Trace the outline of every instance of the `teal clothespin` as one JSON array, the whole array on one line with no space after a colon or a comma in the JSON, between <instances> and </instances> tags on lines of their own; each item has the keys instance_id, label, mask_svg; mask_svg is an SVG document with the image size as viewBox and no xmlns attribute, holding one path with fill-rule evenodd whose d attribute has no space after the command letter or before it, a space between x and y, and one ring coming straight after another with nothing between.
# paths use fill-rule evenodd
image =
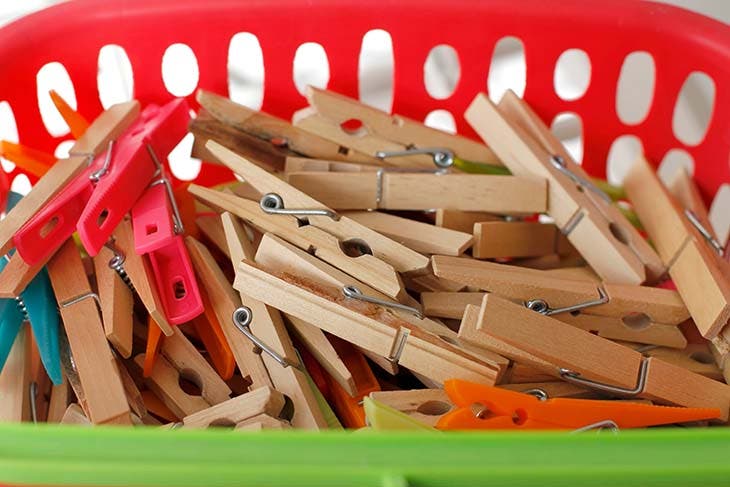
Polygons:
<instances>
[{"instance_id":1,"label":"teal clothespin","mask_svg":"<svg viewBox=\"0 0 730 487\"><path fill-rule=\"evenodd\" d=\"M20 328L26 321L30 323L43 365L53 383L58 384L62 383L59 343L59 318L55 303L55 299L47 270L43 268L16 299L0 299L0 371L3 368ZM23 196L10 192L8 196L8 209L12 208ZM9 257L0 258L0 273L6 267Z\"/></svg>"}]
</instances>

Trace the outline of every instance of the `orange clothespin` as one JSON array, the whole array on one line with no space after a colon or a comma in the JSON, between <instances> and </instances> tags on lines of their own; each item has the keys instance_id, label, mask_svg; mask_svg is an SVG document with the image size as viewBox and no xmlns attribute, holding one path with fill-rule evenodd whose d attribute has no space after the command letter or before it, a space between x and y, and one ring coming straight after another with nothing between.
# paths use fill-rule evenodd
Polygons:
<instances>
[{"instance_id":1,"label":"orange clothespin","mask_svg":"<svg viewBox=\"0 0 730 487\"><path fill-rule=\"evenodd\" d=\"M68 125L73 137L77 139L85 133L89 125L89 123L79 112L75 110L54 90L50 90L49 94L60 115Z\"/></svg>"},{"instance_id":2,"label":"orange clothespin","mask_svg":"<svg viewBox=\"0 0 730 487\"><path fill-rule=\"evenodd\" d=\"M458 408L444 415L437 424L437 428L447 430L480 429L576 429L610 420L620 428L633 428L720 418L720 410L716 408L690 408L650 405L637 403L563 398L552 399L468 382L457 379L445 381L444 388L450 399Z\"/></svg>"},{"instance_id":3,"label":"orange clothespin","mask_svg":"<svg viewBox=\"0 0 730 487\"><path fill-rule=\"evenodd\" d=\"M155 321L151 314L148 318L148 333L146 345L145 356L143 367L143 376L146 378L150 377L154 368L155 363L161 349L162 341L164 338L163 333L159 325Z\"/></svg>"},{"instance_id":4,"label":"orange clothespin","mask_svg":"<svg viewBox=\"0 0 730 487\"><path fill-rule=\"evenodd\" d=\"M3 140L0 143L0 156L15 164L20 169L37 177L42 177L56 161L55 156L39 150L28 147L24 145Z\"/></svg>"},{"instance_id":5,"label":"orange clothespin","mask_svg":"<svg viewBox=\"0 0 730 487\"><path fill-rule=\"evenodd\" d=\"M325 376L331 396L331 403L338 417L346 428L361 428L366 426L365 414L362 402L363 398L374 392L382 390L364 355L350 343L330 335L330 341L340 357L352 374L357 390L356 396L352 396L335 380L326 373Z\"/></svg>"},{"instance_id":6,"label":"orange clothespin","mask_svg":"<svg viewBox=\"0 0 730 487\"><path fill-rule=\"evenodd\" d=\"M194 318L192 322L195 329L210 357L212 364L222 379L227 380L232 378L235 370L236 364L233 353L227 341L209 298L205 290L201 287L200 292L204 308L204 314Z\"/></svg>"}]
</instances>

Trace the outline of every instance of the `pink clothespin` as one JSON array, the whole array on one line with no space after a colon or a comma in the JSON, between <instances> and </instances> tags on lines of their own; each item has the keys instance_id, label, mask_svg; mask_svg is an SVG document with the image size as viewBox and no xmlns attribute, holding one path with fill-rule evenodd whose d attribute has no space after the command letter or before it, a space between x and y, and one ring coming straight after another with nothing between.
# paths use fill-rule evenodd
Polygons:
<instances>
[{"instance_id":1,"label":"pink clothespin","mask_svg":"<svg viewBox=\"0 0 730 487\"><path fill-rule=\"evenodd\" d=\"M82 243L89 254L95 256L110 237L113 231L154 179L164 173L162 162L185 135L190 118L188 103L183 99L177 99L163 106L148 105L138 119L105 153L98 156L89 167L70 183L40 211L29 220L13 238L18 252L25 262L32 265L42 261L54 252L77 230Z\"/></svg>"},{"instance_id":2,"label":"pink clothespin","mask_svg":"<svg viewBox=\"0 0 730 487\"><path fill-rule=\"evenodd\" d=\"M147 254L152 266L156 283L168 321L172 324L180 324L191 320L203 312L203 304L189 255L182 238L183 226L169 181L163 173L145 192L132 209L132 220L136 250L139 255Z\"/></svg>"}]
</instances>

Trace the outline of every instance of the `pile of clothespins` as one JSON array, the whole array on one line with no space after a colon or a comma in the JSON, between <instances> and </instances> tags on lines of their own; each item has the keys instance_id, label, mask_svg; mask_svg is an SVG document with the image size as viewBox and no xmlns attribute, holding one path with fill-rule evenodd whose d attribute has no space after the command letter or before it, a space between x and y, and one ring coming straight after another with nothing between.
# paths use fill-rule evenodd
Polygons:
<instances>
[{"instance_id":1,"label":"pile of clothespins","mask_svg":"<svg viewBox=\"0 0 730 487\"><path fill-rule=\"evenodd\" d=\"M185 99L143 107L136 102L114 105L90 124L55 94L53 98L77 139L68 158L57 160L29 147L3 142L2 155L39 180L24 198L10 192L0 230L0 383L0 419L7 421L153 425L169 428L233 427L243 430L295 428L460 429L554 429L627 428L679 424L725 424L730 413L730 327L730 271L692 178L682 170L667 188L642 157L634 163L621 189L590 178L525 102L509 91L497 106L480 93L465 112L465 118L485 143L439 131L399 115L391 115L332 92L308 88L309 107L294 114L293 124L201 90L196 96L201 108L193 117ZM180 184L170 175L167 156L189 131L194 134L193 156L206 161L203 170L230 171L230 182L219 187Z\"/></svg>"}]
</instances>

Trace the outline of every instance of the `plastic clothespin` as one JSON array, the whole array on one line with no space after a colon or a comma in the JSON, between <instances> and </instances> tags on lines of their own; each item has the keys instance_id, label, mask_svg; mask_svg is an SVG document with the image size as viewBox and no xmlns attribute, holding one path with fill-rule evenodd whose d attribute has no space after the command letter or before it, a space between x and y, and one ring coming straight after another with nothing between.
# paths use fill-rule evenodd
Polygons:
<instances>
[{"instance_id":1,"label":"plastic clothespin","mask_svg":"<svg viewBox=\"0 0 730 487\"><path fill-rule=\"evenodd\" d=\"M77 139L83 135L89 127L89 123L78 111L74 110L64 98L54 90L50 90L49 94L51 99L59 113L69 127L72 135Z\"/></svg>"},{"instance_id":2,"label":"plastic clothespin","mask_svg":"<svg viewBox=\"0 0 730 487\"><path fill-rule=\"evenodd\" d=\"M13 163L19 168L37 177L43 176L56 161L55 156L39 150L28 147L24 145L4 140L0 142L0 155L9 161Z\"/></svg>"},{"instance_id":3,"label":"plastic clothespin","mask_svg":"<svg viewBox=\"0 0 730 487\"><path fill-rule=\"evenodd\" d=\"M136 253L146 254L152 267L156 284L168 321L172 324L181 324L199 316L204 310L202 299L191 261L183 240L183 227L169 182L164 176L148 188L132 208L132 221Z\"/></svg>"},{"instance_id":4,"label":"plastic clothespin","mask_svg":"<svg viewBox=\"0 0 730 487\"><path fill-rule=\"evenodd\" d=\"M565 398L548 399L529 394L457 380L449 380L444 383L444 388L452 403L458 407L439 419L436 428L447 430L474 429L576 429L610 419L620 428L634 428L715 419L720 417L720 410L716 408L691 408L649 405L637 403Z\"/></svg>"},{"instance_id":5,"label":"plastic clothespin","mask_svg":"<svg viewBox=\"0 0 730 487\"><path fill-rule=\"evenodd\" d=\"M0 299L0 370L2 369L23 323L28 321L32 329L42 362L50 378L54 384L60 384L63 380L61 370L59 342L59 320L57 311L54 305L55 300L48 274L44 267L36 276L17 299ZM16 193L10 192L8 200L8 211L23 197ZM0 273L5 267L8 261L4 258L0 258Z\"/></svg>"},{"instance_id":6,"label":"plastic clothespin","mask_svg":"<svg viewBox=\"0 0 730 487\"><path fill-rule=\"evenodd\" d=\"M95 256L111 235L114 229L149 185L162 171L161 159L169 154L186 133L189 116L189 109L184 99L177 99L161 107L153 105L146 107L136 122L105 153L98 156L87 169L74 179L20 229L13 239L19 254L30 265L42 261L54 252L77 230L82 243L89 254Z\"/></svg>"}]
</instances>

